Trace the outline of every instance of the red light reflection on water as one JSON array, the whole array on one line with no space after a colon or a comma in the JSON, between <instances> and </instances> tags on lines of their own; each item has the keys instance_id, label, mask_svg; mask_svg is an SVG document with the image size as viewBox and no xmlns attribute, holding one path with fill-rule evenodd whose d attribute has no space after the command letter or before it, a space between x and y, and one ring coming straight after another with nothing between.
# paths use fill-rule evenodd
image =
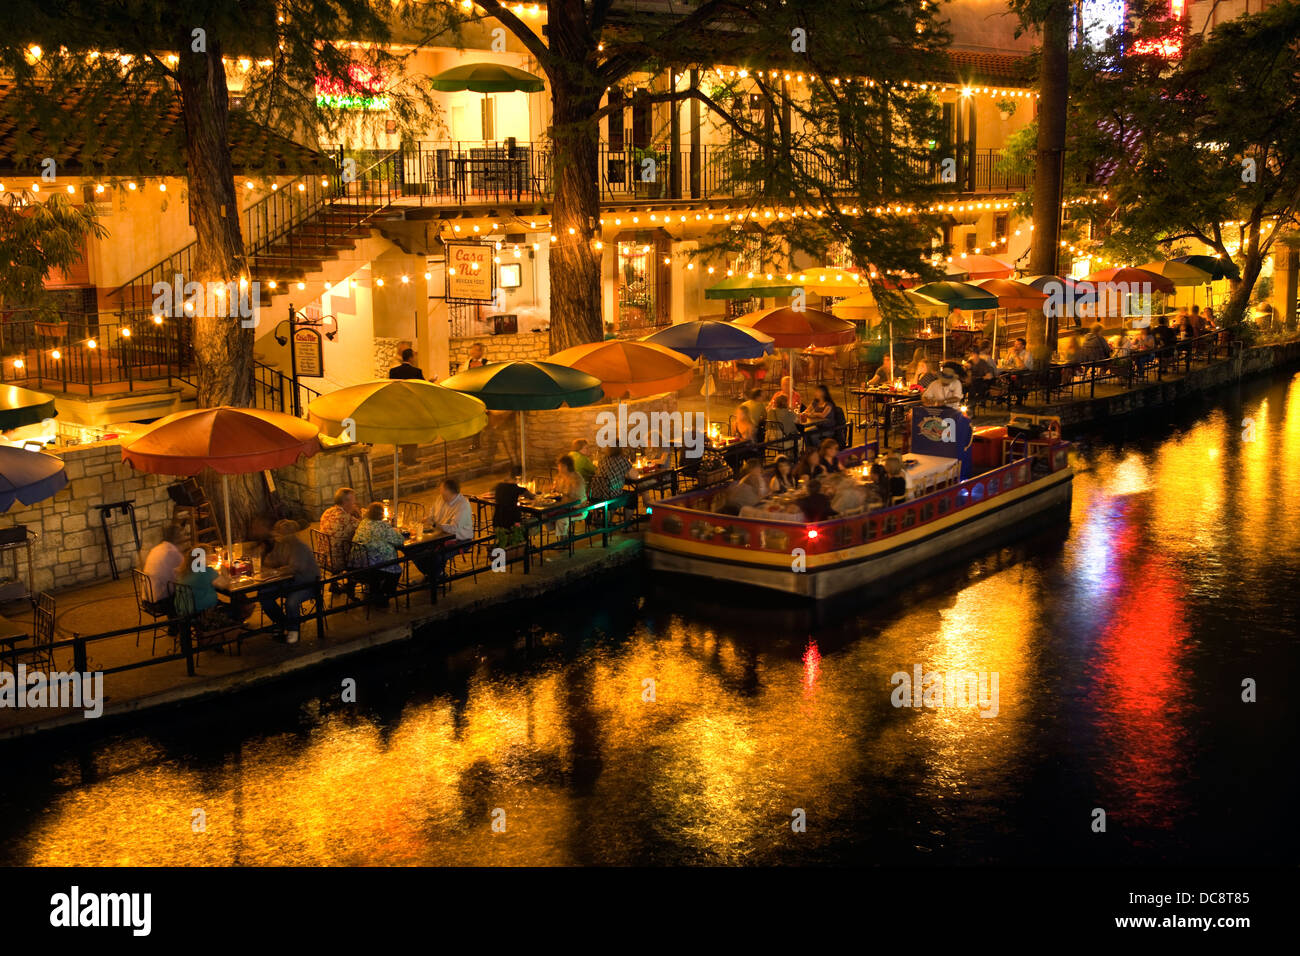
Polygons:
<instances>
[{"instance_id":1,"label":"red light reflection on water","mask_svg":"<svg viewBox=\"0 0 1300 956\"><path fill-rule=\"evenodd\" d=\"M1129 497L1116 510L1111 561L1106 578L1108 603L1097 608L1110 611L1096 647L1089 698L1097 711L1103 807L1119 821L1163 828L1171 826L1182 800L1181 789L1187 771L1185 643L1188 633L1183 587L1171 562L1135 530L1150 523L1133 519L1132 511L1149 506L1145 498Z\"/></svg>"},{"instance_id":2,"label":"red light reflection on water","mask_svg":"<svg viewBox=\"0 0 1300 956\"><path fill-rule=\"evenodd\" d=\"M804 674L803 681L806 693L814 690L820 673L821 656L816 642L810 640L803 655L802 660L804 667Z\"/></svg>"}]
</instances>

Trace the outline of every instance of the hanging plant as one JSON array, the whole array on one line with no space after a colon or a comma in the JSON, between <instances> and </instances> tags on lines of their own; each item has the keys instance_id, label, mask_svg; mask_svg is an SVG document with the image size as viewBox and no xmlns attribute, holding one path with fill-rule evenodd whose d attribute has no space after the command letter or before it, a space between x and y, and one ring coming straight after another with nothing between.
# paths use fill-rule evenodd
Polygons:
<instances>
[{"instance_id":1,"label":"hanging plant","mask_svg":"<svg viewBox=\"0 0 1300 956\"><path fill-rule=\"evenodd\" d=\"M1017 103L1011 99L1002 99L995 102L995 105L1002 119L1005 120L1009 119L1017 112Z\"/></svg>"}]
</instances>

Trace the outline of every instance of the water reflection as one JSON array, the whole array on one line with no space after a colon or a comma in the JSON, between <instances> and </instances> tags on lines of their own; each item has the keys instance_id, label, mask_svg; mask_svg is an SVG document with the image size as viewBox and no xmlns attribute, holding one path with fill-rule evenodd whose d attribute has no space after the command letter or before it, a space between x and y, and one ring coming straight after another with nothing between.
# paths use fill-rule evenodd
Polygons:
<instances>
[{"instance_id":1,"label":"water reflection","mask_svg":"<svg viewBox=\"0 0 1300 956\"><path fill-rule=\"evenodd\" d=\"M1275 704L1244 712L1235 689L1242 673L1292 674L1300 557L1297 482L1300 457L1300 383L1261 385L1187 418L1153 425L1163 440L1100 435L1080 447L1070 537L1049 533L843 609L808 611L770 597L633 579L586 593L563 606L539 605L525 628L505 623L451 654L410 649L200 715L161 722L152 732L57 752L29 751L26 780L0 783L0 862L32 864L555 864L1220 860L1240 846L1281 861L1295 840L1269 838L1268 826L1297 796L1295 769L1276 766L1275 739L1291 717ZM999 710L894 708L890 676L918 665L927 671L997 673ZM1113 831L1105 844L1089 838L1088 812L1106 807ZM358 679L358 705L338 701L340 676ZM794 811L806 813L807 833L791 831ZM1253 441L1242 441L1242 419L1255 419Z\"/></svg>"}]
</instances>

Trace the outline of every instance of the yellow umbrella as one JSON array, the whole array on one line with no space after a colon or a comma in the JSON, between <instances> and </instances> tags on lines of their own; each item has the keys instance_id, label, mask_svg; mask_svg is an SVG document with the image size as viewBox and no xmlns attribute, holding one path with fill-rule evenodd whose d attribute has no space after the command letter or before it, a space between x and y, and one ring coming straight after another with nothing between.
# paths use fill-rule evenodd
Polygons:
<instances>
[{"instance_id":1,"label":"yellow umbrella","mask_svg":"<svg viewBox=\"0 0 1300 956\"><path fill-rule=\"evenodd\" d=\"M424 380L378 380L344 388L317 398L308 406L308 419L323 430L358 441L394 445L393 509L395 514L399 493L398 466L398 447L437 439L454 440L477 434L487 426L486 405L479 399Z\"/></svg>"},{"instance_id":2,"label":"yellow umbrella","mask_svg":"<svg viewBox=\"0 0 1300 956\"><path fill-rule=\"evenodd\" d=\"M680 353L663 346L639 341L610 340L574 346L550 356L547 361L585 372L600 380L608 398L636 398L680 389L689 384L694 374L694 363Z\"/></svg>"}]
</instances>

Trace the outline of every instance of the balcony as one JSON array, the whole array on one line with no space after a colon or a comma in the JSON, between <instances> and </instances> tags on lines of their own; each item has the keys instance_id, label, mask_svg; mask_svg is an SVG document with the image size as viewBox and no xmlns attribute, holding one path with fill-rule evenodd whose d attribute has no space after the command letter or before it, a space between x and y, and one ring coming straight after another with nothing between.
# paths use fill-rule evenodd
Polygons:
<instances>
[{"instance_id":1,"label":"balcony","mask_svg":"<svg viewBox=\"0 0 1300 956\"><path fill-rule=\"evenodd\" d=\"M553 156L548 142L531 143L508 140L496 143L476 142L421 142L400 150L400 160L392 168L391 194L399 206L483 206L545 204L553 198ZM739 200L762 193L761 171L766 163L760 152L703 146L696 150L670 151L662 147L616 150L603 143L598 146L598 176L601 202L610 203L674 200ZM958 155L955 170L947 181L937 159L916 170L945 195L1008 194L1028 188L1028 175L1007 175L997 170L1001 150L983 149ZM818 177L841 186L847 196L851 194L854 170L847 168L819 170ZM743 177L743 188L732 185ZM748 170L736 170L736 165L748 166Z\"/></svg>"}]
</instances>

